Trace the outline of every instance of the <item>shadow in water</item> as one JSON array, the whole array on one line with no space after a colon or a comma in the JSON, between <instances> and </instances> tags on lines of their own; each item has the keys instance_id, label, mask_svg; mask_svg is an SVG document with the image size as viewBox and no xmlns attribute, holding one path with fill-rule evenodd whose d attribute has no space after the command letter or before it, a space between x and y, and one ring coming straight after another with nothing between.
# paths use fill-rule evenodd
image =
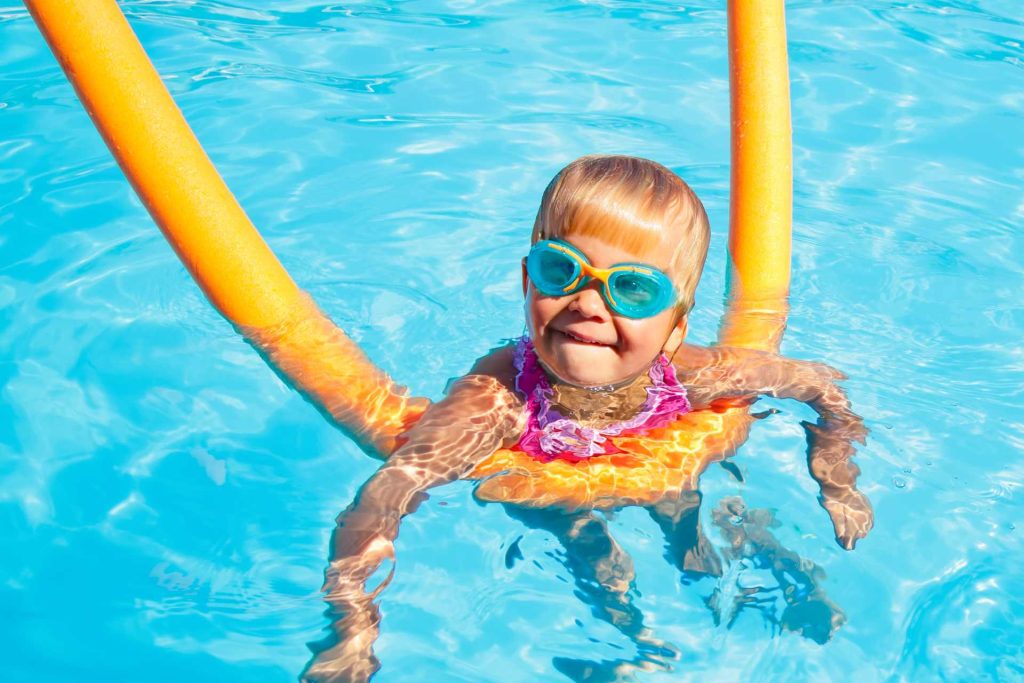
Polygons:
<instances>
[{"instance_id":1,"label":"shadow in water","mask_svg":"<svg viewBox=\"0 0 1024 683\"><path fill-rule=\"evenodd\" d=\"M744 610L756 610L774 629L794 632L823 645L846 620L843 611L827 597L820 584L825 577L824 571L813 562L782 546L770 531L779 525L772 511L765 509L747 509L740 497L730 497L722 500L711 513L712 522L728 544L722 551L726 569L706 602L712 613L716 624L732 625Z\"/></svg>"}]
</instances>

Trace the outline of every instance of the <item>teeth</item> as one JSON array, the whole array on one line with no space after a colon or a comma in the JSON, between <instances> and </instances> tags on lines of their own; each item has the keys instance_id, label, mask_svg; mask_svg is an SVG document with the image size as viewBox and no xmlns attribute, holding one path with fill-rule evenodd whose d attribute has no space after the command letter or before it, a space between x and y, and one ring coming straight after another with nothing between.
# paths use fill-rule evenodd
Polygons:
<instances>
[{"instance_id":1,"label":"teeth","mask_svg":"<svg viewBox=\"0 0 1024 683\"><path fill-rule=\"evenodd\" d=\"M573 339L580 342L595 345L601 345L600 342L593 341L581 338L575 335L570 332L563 332L568 336Z\"/></svg>"}]
</instances>

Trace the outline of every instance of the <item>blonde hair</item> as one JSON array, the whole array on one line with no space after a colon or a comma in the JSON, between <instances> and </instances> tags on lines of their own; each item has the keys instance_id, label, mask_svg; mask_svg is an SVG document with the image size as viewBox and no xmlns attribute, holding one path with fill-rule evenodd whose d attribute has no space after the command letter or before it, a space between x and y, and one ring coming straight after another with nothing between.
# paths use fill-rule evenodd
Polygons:
<instances>
[{"instance_id":1,"label":"blonde hair","mask_svg":"<svg viewBox=\"0 0 1024 683\"><path fill-rule=\"evenodd\" d=\"M695 292L706 258L710 237L709 222L703 205L691 188L675 173L658 163L642 158L614 155L592 155L579 158L562 169L546 187L534 225L531 242L581 235L597 237L613 246L635 252L642 252L661 247L666 236L676 241L668 272L677 290L680 317L692 310Z\"/></svg>"}]
</instances>

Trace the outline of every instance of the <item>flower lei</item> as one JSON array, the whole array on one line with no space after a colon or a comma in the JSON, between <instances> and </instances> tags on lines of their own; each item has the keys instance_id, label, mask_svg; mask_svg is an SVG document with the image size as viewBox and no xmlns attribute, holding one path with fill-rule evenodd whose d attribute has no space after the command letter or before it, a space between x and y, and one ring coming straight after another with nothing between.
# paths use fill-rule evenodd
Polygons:
<instances>
[{"instance_id":1,"label":"flower lei","mask_svg":"<svg viewBox=\"0 0 1024 683\"><path fill-rule=\"evenodd\" d=\"M522 451L545 462L558 458L575 462L592 457L620 452L607 437L639 433L669 424L679 415L692 410L684 387L679 384L674 368L666 356L662 353L651 366L649 374L652 384L646 390L648 396L636 416L628 420L597 428L584 426L558 412L552 405L553 389L537 358L532 342L525 336L517 341L514 356L514 365L517 370L516 389L525 397L528 414L527 425L518 445Z\"/></svg>"}]
</instances>

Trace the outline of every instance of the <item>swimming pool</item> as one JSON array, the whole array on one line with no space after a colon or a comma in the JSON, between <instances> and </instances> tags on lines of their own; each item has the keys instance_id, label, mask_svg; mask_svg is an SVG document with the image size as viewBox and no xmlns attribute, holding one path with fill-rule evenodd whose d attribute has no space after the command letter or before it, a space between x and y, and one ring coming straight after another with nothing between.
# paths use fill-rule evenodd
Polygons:
<instances>
[{"instance_id":1,"label":"swimming pool","mask_svg":"<svg viewBox=\"0 0 1024 683\"><path fill-rule=\"evenodd\" d=\"M1022 30L1015 2L848 3L807 1L788 5L794 131L795 193L793 306L783 352L830 362L851 375L845 386L873 432L860 457L862 487L876 507L876 530L850 554L837 548L804 464L803 409L782 401L732 461L741 477L715 466L702 479L704 531L722 552L734 518L711 515L738 495L757 513L741 525L804 558L786 569L811 573L846 621L825 645L780 627L788 596L764 564L770 550L732 559L723 578L684 584L665 560L658 530L640 509L624 509L608 523L637 566L637 606L655 635L681 651L674 670L637 673L638 680L719 679L1015 680L1023 678L1020 516L1024 398L1024 239L1016 229L1022 219ZM376 466L273 374L202 298L127 186L22 7L0 8L0 204L0 540L0 623L8 680L294 680L327 623L318 591L333 519ZM127 2L123 7L183 111L239 199L299 283L392 375L431 398L498 340L521 333L519 266L541 190L557 168L580 154L597 151L646 155L675 169L695 187L710 211L714 236L689 339L713 340L722 310L728 195L728 101L724 12L720 3L510 2L315 3ZM402 527L397 575L382 597L381 680L556 680L612 668L611 661L636 659L635 644L594 613L600 606L575 589L555 539L472 499L470 483L440 488Z\"/></svg>"}]
</instances>

